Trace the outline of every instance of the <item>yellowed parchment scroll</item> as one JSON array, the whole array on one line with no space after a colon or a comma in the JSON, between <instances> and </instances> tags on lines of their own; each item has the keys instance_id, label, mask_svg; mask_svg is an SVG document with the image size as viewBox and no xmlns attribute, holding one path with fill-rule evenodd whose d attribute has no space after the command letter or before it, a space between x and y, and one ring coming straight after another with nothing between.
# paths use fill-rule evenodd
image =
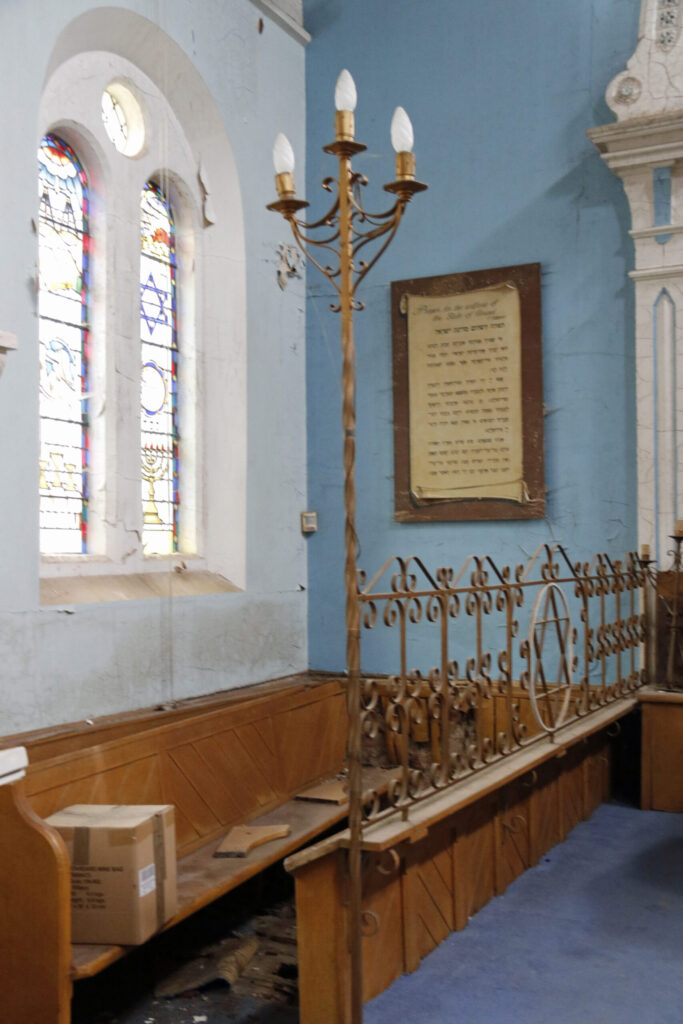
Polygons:
<instances>
[{"instance_id":1,"label":"yellowed parchment scroll","mask_svg":"<svg viewBox=\"0 0 683 1024\"><path fill-rule=\"evenodd\" d=\"M409 366L410 474L412 493L419 499L460 498L501 498L520 502L524 501L522 421L520 303L518 288L505 283L464 294L439 297L407 296Z\"/></svg>"}]
</instances>

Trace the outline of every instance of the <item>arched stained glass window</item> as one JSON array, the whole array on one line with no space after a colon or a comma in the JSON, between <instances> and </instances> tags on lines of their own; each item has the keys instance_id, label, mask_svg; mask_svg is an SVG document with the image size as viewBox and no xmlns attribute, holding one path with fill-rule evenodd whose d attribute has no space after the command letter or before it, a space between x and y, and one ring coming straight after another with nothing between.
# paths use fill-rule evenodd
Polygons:
<instances>
[{"instance_id":1,"label":"arched stained glass window","mask_svg":"<svg viewBox=\"0 0 683 1024\"><path fill-rule=\"evenodd\" d=\"M54 135L45 135L38 152L39 176L39 341L40 361L40 549L43 554L83 553L86 549L88 496L87 491L88 441L87 399L88 335L88 185L86 175L72 149Z\"/></svg>"},{"instance_id":2,"label":"arched stained glass window","mask_svg":"<svg viewBox=\"0 0 683 1024\"><path fill-rule=\"evenodd\" d=\"M163 191L154 182L148 182L143 190L141 201L140 321L141 343L141 460L143 527L143 550L146 555L171 553L177 549L178 514L179 502L177 413L178 409L175 232L170 205Z\"/></svg>"}]
</instances>

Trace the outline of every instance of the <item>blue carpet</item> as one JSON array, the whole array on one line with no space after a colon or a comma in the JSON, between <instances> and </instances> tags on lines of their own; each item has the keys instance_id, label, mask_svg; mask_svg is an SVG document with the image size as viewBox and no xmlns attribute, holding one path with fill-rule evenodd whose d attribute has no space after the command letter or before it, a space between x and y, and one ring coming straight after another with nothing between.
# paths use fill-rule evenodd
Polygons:
<instances>
[{"instance_id":1,"label":"blue carpet","mask_svg":"<svg viewBox=\"0 0 683 1024\"><path fill-rule=\"evenodd\" d=\"M422 1024L683 1024L683 816L605 804L558 846L471 919L467 929L453 934L424 960L416 973L404 976L365 1007L364 1024L399 1024L404 1021Z\"/></svg>"}]
</instances>

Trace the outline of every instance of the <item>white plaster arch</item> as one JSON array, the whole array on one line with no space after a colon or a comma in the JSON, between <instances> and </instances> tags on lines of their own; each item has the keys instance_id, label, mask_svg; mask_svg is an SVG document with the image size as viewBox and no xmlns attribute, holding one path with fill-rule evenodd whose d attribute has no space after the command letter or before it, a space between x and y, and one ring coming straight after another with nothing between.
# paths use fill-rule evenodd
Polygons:
<instances>
[{"instance_id":1,"label":"white plaster arch","mask_svg":"<svg viewBox=\"0 0 683 1024\"><path fill-rule=\"evenodd\" d=\"M137 459L135 431L117 430L117 422L126 417L135 419L135 388L130 385L138 373L136 253L139 247L139 194L146 180L154 178L167 189L176 216L179 265L179 310L183 333L184 368L197 401L186 403L181 429L185 475L195 482L184 495L184 556L196 552L191 567L206 568L229 578L239 588L246 584L246 454L247 450L246 365L246 261L242 203L236 164L223 119L205 83L188 57L159 27L139 15L121 8L102 7L75 18L58 37L46 70L36 141L50 129L73 145L86 167L92 191L95 271L93 275L95 329L107 333L106 364L96 368L106 406L113 401L116 414L103 417L96 440L105 454L92 485L94 554L44 564L44 575L147 571L167 566L143 557L137 537L140 502L130 470ZM133 87L144 109L146 138L141 151L132 158L120 154L109 140L101 120L101 93L113 79Z\"/></svg>"}]
</instances>

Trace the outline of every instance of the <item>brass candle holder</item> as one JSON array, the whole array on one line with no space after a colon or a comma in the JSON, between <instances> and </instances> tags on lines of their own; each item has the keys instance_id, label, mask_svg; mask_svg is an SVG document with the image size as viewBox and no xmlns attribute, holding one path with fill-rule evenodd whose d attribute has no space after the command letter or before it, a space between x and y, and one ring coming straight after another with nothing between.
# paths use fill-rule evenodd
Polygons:
<instances>
[{"instance_id":1,"label":"brass candle holder","mask_svg":"<svg viewBox=\"0 0 683 1024\"><path fill-rule=\"evenodd\" d=\"M296 215L309 204L296 198L293 179L294 157L289 141L281 134L277 137L273 151L278 199L267 208L281 214L289 224L296 242L309 261L331 282L339 298L330 308L341 313L341 333L343 408L342 413L344 474L347 697L350 726L347 748L350 840L349 859L350 902L351 1016L353 1024L362 1022L362 890L361 860L362 780L362 740L360 722L360 620L356 552L355 505L355 390L353 314L364 307L355 297L358 286L394 238L408 202L428 186L416 180L412 125L405 111L398 107L391 124L392 142L396 151L396 179L383 187L397 198L389 210L379 213L368 213L361 202L361 188L367 185L367 179L352 169L352 158L367 148L355 140L354 112L356 104L356 87L348 71L341 71L335 91L335 140L322 149L338 159L338 178L325 178L321 186L333 195L332 206L320 219L306 223ZM373 243L380 243L370 259L356 259L358 253Z\"/></svg>"},{"instance_id":2,"label":"brass candle holder","mask_svg":"<svg viewBox=\"0 0 683 1024\"><path fill-rule=\"evenodd\" d=\"M683 541L683 520L677 520L671 538L674 542L674 548L671 553L673 558L671 573L673 578L673 590L672 603L669 610L671 616L665 680L665 686L669 691L683 688L676 680L676 651L678 650L680 659L683 654L679 635L681 626L679 620L679 590L682 561L681 545Z\"/></svg>"}]
</instances>

